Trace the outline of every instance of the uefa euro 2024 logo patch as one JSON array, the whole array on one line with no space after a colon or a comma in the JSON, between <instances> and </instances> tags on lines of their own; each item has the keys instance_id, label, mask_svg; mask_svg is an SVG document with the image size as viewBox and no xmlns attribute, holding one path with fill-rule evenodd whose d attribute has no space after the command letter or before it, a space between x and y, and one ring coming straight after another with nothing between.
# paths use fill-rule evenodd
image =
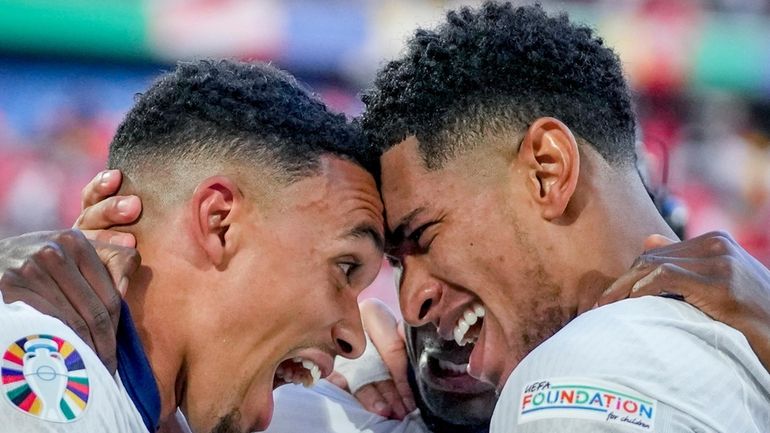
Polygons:
<instances>
[{"instance_id":1,"label":"uefa euro 2024 logo patch","mask_svg":"<svg viewBox=\"0 0 770 433\"><path fill-rule=\"evenodd\" d=\"M585 419L633 427L646 432L654 432L654 421L657 402L623 386L608 382L583 378L557 378L533 382L525 386L522 392L519 409L518 424L522 424L543 419L562 418Z\"/></svg>"},{"instance_id":2,"label":"uefa euro 2024 logo patch","mask_svg":"<svg viewBox=\"0 0 770 433\"><path fill-rule=\"evenodd\" d=\"M2 380L2 392L12 405L24 412L47 421L60 422L71 422L77 420L86 408L89 397L89 380L83 360L72 344L58 337L47 335L32 335L16 341L8 347L3 357L0 373Z\"/></svg>"}]
</instances>

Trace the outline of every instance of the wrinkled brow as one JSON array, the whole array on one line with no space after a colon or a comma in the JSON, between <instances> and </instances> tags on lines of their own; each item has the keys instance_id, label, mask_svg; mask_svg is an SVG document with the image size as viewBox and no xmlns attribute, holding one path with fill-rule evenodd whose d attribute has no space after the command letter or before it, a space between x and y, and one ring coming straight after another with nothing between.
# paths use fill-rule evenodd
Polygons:
<instances>
[{"instance_id":1,"label":"wrinkled brow","mask_svg":"<svg viewBox=\"0 0 770 433\"><path fill-rule=\"evenodd\" d=\"M375 226L365 223L355 227L347 233L346 233L344 237L363 238L367 238L372 241L379 252L384 252L385 244L384 238L380 231Z\"/></svg>"}]
</instances>

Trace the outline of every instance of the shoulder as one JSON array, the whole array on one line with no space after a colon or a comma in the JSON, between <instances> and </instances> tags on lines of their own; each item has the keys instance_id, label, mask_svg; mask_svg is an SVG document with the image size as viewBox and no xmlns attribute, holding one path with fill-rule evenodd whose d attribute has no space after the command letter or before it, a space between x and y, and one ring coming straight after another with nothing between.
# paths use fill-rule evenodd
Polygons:
<instances>
[{"instance_id":1,"label":"shoulder","mask_svg":"<svg viewBox=\"0 0 770 433\"><path fill-rule=\"evenodd\" d=\"M0 304L0 354L2 361L0 388L0 424L26 426L35 431L81 431L100 427L106 431L131 431L121 429L120 425L133 426L131 422L118 415L121 411L128 412L134 408L126 404L125 396L114 379L104 367L92 349L61 321L41 313L22 303L17 302L12 304Z\"/></svg>"},{"instance_id":2,"label":"shoulder","mask_svg":"<svg viewBox=\"0 0 770 433\"><path fill-rule=\"evenodd\" d=\"M644 297L622 301L582 314L530 353L516 369L521 375L529 371L567 374L593 372L608 375L616 374L624 376L631 373L661 374L688 365L693 357L697 357L704 363L717 356L717 340L736 340L748 347L742 335L733 329L714 321L693 307L683 302L659 297ZM650 366L659 366L653 371Z\"/></svg>"},{"instance_id":3,"label":"shoulder","mask_svg":"<svg viewBox=\"0 0 770 433\"><path fill-rule=\"evenodd\" d=\"M656 424L672 431L680 431L674 426L712 431L731 431L730 426L746 427L735 431L756 431L750 427L755 421L770 422L770 382L765 371L764 386L760 374L761 366L751 352L744 338L733 329L714 321L687 304L669 299L649 297L618 302L580 316L529 354L516 368L507 381L494 415L493 424L506 425L538 420L523 431L537 431L536 426L549 428L566 423L586 424L590 431L613 431L613 424L625 420L640 428L647 424L652 430ZM570 431L584 431L574 426Z\"/></svg>"},{"instance_id":4,"label":"shoulder","mask_svg":"<svg viewBox=\"0 0 770 433\"><path fill-rule=\"evenodd\" d=\"M530 353L519 365L514 373L521 375L548 373L566 375L591 373L609 377L633 377L643 380L659 380L665 377L679 378L686 372L698 372L705 375L699 380L715 379L725 370L745 370L746 374L766 383L770 378L753 352L744 336L738 331L709 317L693 306L681 301L660 297L647 296L618 302L580 315Z\"/></svg>"}]
</instances>

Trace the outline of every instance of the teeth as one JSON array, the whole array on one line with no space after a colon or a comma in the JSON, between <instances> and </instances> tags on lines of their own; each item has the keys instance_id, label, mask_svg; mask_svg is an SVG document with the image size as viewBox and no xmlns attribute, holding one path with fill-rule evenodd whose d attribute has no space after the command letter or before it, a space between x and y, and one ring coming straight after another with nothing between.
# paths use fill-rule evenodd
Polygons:
<instances>
[{"instance_id":1,"label":"teeth","mask_svg":"<svg viewBox=\"0 0 770 433\"><path fill-rule=\"evenodd\" d=\"M462 345L461 343L464 336L464 333L461 333L460 329L457 327L455 327L453 333L454 339L457 345Z\"/></svg>"},{"instance_id":2,"label":"teeth","mask_svg":"<svg viewBox=\"0 0 770 433\"><path fill-rule=\"evenodd\" d=\"M484 307L477 303L469 307L458 321L453 331L453 336L455 341L459 346L463 346L474 340L466 337L465 339L465 335L470 328L472 326L477 323L478 319L484 317L485 313Z\"/></svg>"},{"instance_id":3,"label":"teeth","mask_svg":"<svg viewBox=\"0 0 770 433\"><path fill-rule=\"evenodd\" d=\"M458 323L458 327L463 335L467 332L470 327L470 326L464 319L460 319Z\"/></svg>"},{"instance_id":4,"label":"teeth","mask_svg":"<svg viewBox=\"0 0 770 433\"><path fill-rule=\"evenodd\" d=\"M293 369L280 367L276 370L276 376L284 380L288 383L301 384L306 387L314 386L320 379L321 375L320 367L316 363L311 360L299 357L292 358L293 363L300 364L309 374L303 374L300 372L295 373Z\"/></svg>"},{"instance_id":5,"label":"teeth","mask_svg":"<svg viewBox=\"0 0 770 433\"><path fill-rule=\"evenodd\" d=\"M456 364L452 362L443 360L438 360L439 367L445 370L449 370L457 374L463 374L467 372L468 363L460 364Z\"/></svg>"},{"instance_id":6,"label":"teeth","mask_svg":"<svg viewBox=\"0 0 770 433\"><path fill-rule=\"evenodd\" d=\"M473 311L478 318L481 318L485 316L485 310L483 306L479 304L476 304L473 309Z\"/></svg>"},{"instance_id":7,"label":"teeth","mask_svg":"<svg viewBox=\"0 0 770 433\"><path fill-rule=\"evenodd\" d=\"M311 372L312 382L313 385L316 385L321 378L321 374L320 369L317 365L315 366L314 366Z\"/></svg>"},{"instance_id":8,"label":"teeth","mask_svg":"<svg viewBox=\"0 0 770 433\"><path fill-rule=\"evenodd\" d=\"M472 325L476 323L478 319L478 315L471 311L466 311L463 317L465 321L468 325ZM483 311L483 306L482 309Z\"/></svg>"},{"instance_id":9,"label":"teeth","mask_svg":"<svg viewBox=\"0 0 770 433\"><path fill-rule=\"evenodd\" d=\"M310 374L309 383L303 383L303 385L307 387L315 385L320 379L321 375L320 369L316 363L310 360L304 359L302 361L302 365L305 369L309 371Z\"/></svg>"}]
</instances>

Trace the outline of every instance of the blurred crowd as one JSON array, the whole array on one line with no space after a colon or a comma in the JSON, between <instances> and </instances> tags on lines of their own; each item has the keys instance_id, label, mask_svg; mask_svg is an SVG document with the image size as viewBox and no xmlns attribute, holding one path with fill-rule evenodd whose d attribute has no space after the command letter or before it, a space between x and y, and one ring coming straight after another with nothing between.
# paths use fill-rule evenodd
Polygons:
<instances>
[{"instance_id":1,"label":"blurred crowd","mask_svg":"<svg viewBox=\"0 0 770 433\"><path fill-rule=\"evenodd\" d=\"M646 152L650 183L656 190L665 190L684 205L678 211L686 221L687 238L714 229L727 229L753 254L770 266L770 15L770 7L765 0L663 1L628 1L594 1L544 2L548 8L564 8L594 25L610 45L618 49L637 97L641 141ZM167 68L171 58L118 59L5 52L0 47L0 236L71 225L79 211L80 188L98 171L104 168L109 140L136 93L146 87L156 73ZM329 33L330 25L316 25L316 35L306 28L290 34L302 40L323 41L319 45L282 56L279 46L253 55L257 58L274 60L308 83L334 109L354 116L360 113L359 91L371 80L371 72L401 45L398 36L378 36L388 44L363 43L358 39L368 24L356 23L362 30ZM333 2L332 15L343 8L381 8L375 20L391 20L375 32L382 35L394 28L412 28L398 19L414 11L415 20L427 20L459 2L393 2L386 8L375 2ZM323 38L330 39L330 56L357 44L361 60L324 62ZM285 2L306 13L310 22L316 13L329 20L329 11L313 2ZM348 11L347 18L366 15L366 10L358 14ZM170 2L175 9L185 2ZM727 34L736 45L724 41ZM232 6L243 2L224 1Z\"/></svg>"}]
</instances>

